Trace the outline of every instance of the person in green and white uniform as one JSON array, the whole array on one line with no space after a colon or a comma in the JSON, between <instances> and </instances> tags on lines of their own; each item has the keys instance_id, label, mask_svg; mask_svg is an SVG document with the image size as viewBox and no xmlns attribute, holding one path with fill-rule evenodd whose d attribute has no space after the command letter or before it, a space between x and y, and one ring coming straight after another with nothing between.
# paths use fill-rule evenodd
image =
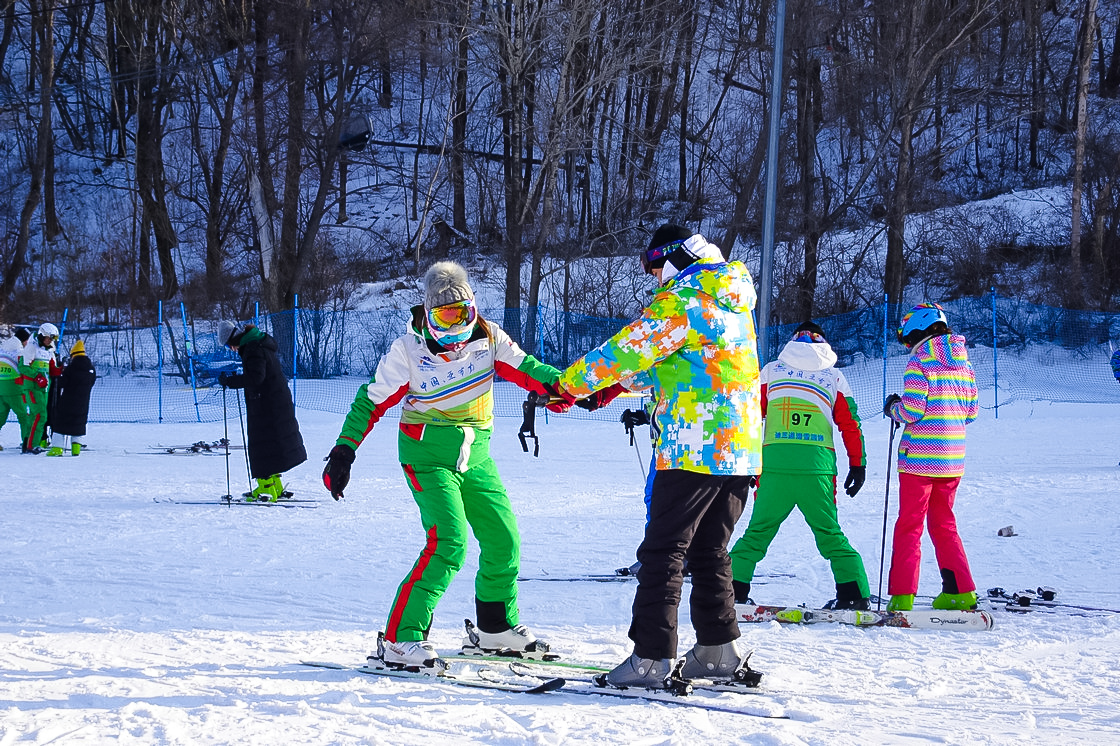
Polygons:
<instances>
[{"instance_id":1,"label":"person in green and white uniform","mask_svg":"<svg viewBox=\"0 0 1120 746\"><path fill-rule=\"evenodd\" d=\"M776 360L766 365L761 372L761 403L765 424L762 452L763 466L756 493L756 499L747 530L730 551L736 603L749 603L750 585L757 565L764 557L779 528L795 507L799 509L814 535L818 552L830 562L836 585L836 609L869 609L869 586L863 561L839 526L836 498L837 463L833 429L838 429L848 458L848 471L844 486L848 496L856 496L866 477L865 448L856 404L846 378L835 366L837 358L819 326L810 321L799 326Z\"/></svg>"},{"instance_id":2,"label":"person in green and white uniform","mask_svg":"<svg viewBox=\"0 0 1120 746\"><path fill-rule=\"evenodd\" d=\"M27 437L28 425L28 414L23 392L23 381L20 371L20 361L24 347L23 343L14 335L12 327L7 324L0 324L0 429L5 424L10 412L15 412L21 432L21 442Z\"/></svg>"},{"instance_id":3,"label":"person in green and white uniform","mask_svg":"<svg viewBox=\"0 0 1120 746\"><path fill-rule=\"evenodd\" d=\"M452 262L436 262L424 277L425 303L413 308L404 335L395 340L378 364L372 379L360 387L323 472L323 482L336 500L343 497L357 449L384 413L401 402L398 454L403 474L419 509L424 538L418 558L401 583L389 612L384 636L370 662L396 668L437 668L445 665L427 638L433 622L434 609L465 561L470 531L479 544L479 567L475 580L477 630L463 642L466 652L513 650L525 653L546 652L549 647L520 622L517 601L517 579L520 562L520 538L513 509L490 453L494 403L493 386L497 376L535 393L555 395L559 371L526 354L500 327L479 317L465 268Z\"/></svg>"}]
</instances>

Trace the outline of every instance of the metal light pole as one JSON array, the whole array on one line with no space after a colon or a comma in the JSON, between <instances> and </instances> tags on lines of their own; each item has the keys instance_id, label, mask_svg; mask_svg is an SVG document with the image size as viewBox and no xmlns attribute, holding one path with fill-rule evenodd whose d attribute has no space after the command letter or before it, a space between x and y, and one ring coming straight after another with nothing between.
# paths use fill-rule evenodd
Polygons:
<instances>
[{"instance_id":1,"label":"metal light pole","mask_svg":"<svg viewBox=\"0 0 1120 746\"><path fill-rule=\"evenodd\" d=\"M776 0L775 9L774 48L772 64L772 78L769 105L768 135L761 259L759 282L758 321L759 363L763 365L768 362L769 350L769 326L775 235L778 162L782 93L784 42L784 33L786 10L786 0Z\"/></svg>"}]
</instances>

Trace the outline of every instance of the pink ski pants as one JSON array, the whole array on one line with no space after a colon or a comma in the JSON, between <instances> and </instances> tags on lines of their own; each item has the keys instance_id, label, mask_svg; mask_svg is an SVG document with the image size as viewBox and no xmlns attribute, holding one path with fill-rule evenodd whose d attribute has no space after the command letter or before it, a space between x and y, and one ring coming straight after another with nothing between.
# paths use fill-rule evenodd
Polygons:
<instances>
[{"instance_id":1,"label":"pink ski pants","mask_svg":"<svg viewBox=\"0 0 1120 746\"><path fill-rule=\"evenodd\" d=\"M931 477L899 472L899 515L894 528L893 547L888 587L890 596L917 594L919 579L923 523L927 524L939 568L953 572L956 580L958 593L967 593L976 589L964 548L958 533L953 507L960 477Z\"/></svg>"}]
</instances>

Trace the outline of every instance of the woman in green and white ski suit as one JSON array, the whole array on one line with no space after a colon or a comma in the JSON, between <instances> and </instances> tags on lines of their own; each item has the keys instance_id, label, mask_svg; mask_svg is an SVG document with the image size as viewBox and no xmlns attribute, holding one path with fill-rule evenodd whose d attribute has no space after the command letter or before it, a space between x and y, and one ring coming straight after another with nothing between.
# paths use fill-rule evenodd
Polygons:
<instances>
[{"instance_id":1,"label":"woman in green and white ski suit","mask_svg":"<svg viewBox=\"0 0 1120 746\"><path fill-rule=\"evenodd\" d=\"M489 449L493 423L493 387L495 375L539 394L551 393L559 372L522 351L501 328L478 317L465 271L455 263L445 262L434 264L425 277L426 303L413 309L407 333L396 340L379 363L372 379L360 388L324 471L324 483L337 499L346 485L353 453L383 414L400 401L402 405L398 443L399 457L406 480L418 505L426 541L412 569L401 583L388 616L382 657L387 664L432 666L437 654L426 641L436 605L465 561L469 529L473 531L480 547L479 568L475 583L477 622L483 648L545 649L519 622L516 582L519 570L520 545L515 516ZM453 312L461 305L462 321L445 330L433 322L439 312Z\"/></svg>"}]
</instances>

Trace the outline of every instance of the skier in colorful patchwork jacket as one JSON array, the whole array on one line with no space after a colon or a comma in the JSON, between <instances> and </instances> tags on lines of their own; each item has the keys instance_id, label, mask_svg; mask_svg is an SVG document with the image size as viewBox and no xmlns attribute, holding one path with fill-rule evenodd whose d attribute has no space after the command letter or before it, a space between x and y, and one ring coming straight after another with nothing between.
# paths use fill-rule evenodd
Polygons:
<instances>
[{"instance_id":1,"label":"skier in colorful patchwork jacket","mask_svg":"<svg viewBox=\"0 0 1120 746\"><path fill-rule=\"evenodd\" d=\"M21 360L24 400L28 411L29 423L27 435L22 447L23 453L38 453L42 451L41 444L45 439L50 381L57 378L62 372L55 356L55 345L59 337L59 330L52 323L42 323L34 336L24 347Z\"/></svg>"},{"instance_id":2,"label":"skier in colorful patchwork jacket","mask_svg":"<svg viewBox=\"0 0 1120 746\"><path fill-rule=\"evenodd\" d=\"M673 671L677 650L677 618L686 559L691 573L690 617L696 632L696 644L684 657L681 673L684 677L729 677L742 665L735 639L739 638L727 545L761 465L762 422L759 405L759 377L755 332L751 312L756 298L752 279L744 264L725 261L720 249L684 227L666 224L655 231L641 265L660 285L642 316L568 368L559 382L563 395L577 399L606 392L641 371L648 370L653 383L656 468L645 535L636 555L640 565L629 636L634 643L633 654L606 675L606 682L615 686L661 687Z\"/></svg>"},{"instance_id":3,"label":"skier in colorful patchwork jacket","mask_svg":"<svg viewBox=\"0 0 1120 746\"><path fill-rule=\"evenodd\" d=\"M526 354L500 327L479 317L466 269L451 261L433 264L424 277L425 304L413 308L405 334L393 342L368 383L360 387L323 473L323 482L336 500L343 496L357 448L386 411L402 402L398 436L398 454L403 473L420 513L426 541L414 565L400 585L389 612L386 628L370 663L397 668L440 668L445 665L427 639L436 605L465 561L470 530L479 543L479 568L475 580L477 628L469 626L463 650L474 653L513 650L534 655L549 650L519 619L517 584L520 560L520 540L513 509L490 453L494 402L493 387L496 376L541 395L554 394L559 371Z\"/></svg>"},{"instance_id":4,"label":"skier in colorful patchwork jacket","mask_svg":"<svg viewBox=\"0 0 1120 746\"><path fill-rule=\"evenodd\" d=\"M750 584L757 564L761 561L779 529L796 506L813 532L818 552L830 562L836 589L836 609L869 609L869 586L863 561L839 526L836 498L837 459L833 432L839 430L849 466L843 488L853 498L863 485L866 474L865 450L857 407L850 387L843 373L834 367L838 358L818 325L810 321L800 325L775 361L769 362L761 372L761 410L766 422L762 452L764 465L748 527L731 551L736 603L749 603Z\"/></svg>"},{"instance_id":5,"label":"skier in colorful patchwork jacket","mask_svg":"<svg viewBox=\"0 0 1120 746\"><path fill-rule=\"evenodd\" d=\"M296 416L293 398L279 358L277 341L254 325L247 325L240 330L232 321L221 321L216 334L220 342L238 353L242 361L243 372L238 374L221 373L217 381L223 388L244 389L247 436L247 452L251 475L258 483L246 496L246 500L277 502L286 492L281 475L306 461L307 455Z\"/></svg>"},{"instance_id":6,"label":"skier in colorful patchwork jacket","mask_svg":"<svg viewBox=\"0 0 1120 746\"><path fill-rule=\"evenodd\" d=\"M899 341L912 351L903 378L903 395L891 394L884 403L884 413L895 422L905 424L898 451L899 493L899 515L893 531L893 546L888 589L891 598L888 610L911 610L918 587L923 523L927 523L942 579L942 592L932 601L935 609L971 609L977 606L976 586L958 530L953 506L965 463L965 427L978 416L978 400L974 371L967 354L965 338L949 329L947 316L938 304L919 304L904 316L898 331Z\"/></svg>"}]
</instances>

